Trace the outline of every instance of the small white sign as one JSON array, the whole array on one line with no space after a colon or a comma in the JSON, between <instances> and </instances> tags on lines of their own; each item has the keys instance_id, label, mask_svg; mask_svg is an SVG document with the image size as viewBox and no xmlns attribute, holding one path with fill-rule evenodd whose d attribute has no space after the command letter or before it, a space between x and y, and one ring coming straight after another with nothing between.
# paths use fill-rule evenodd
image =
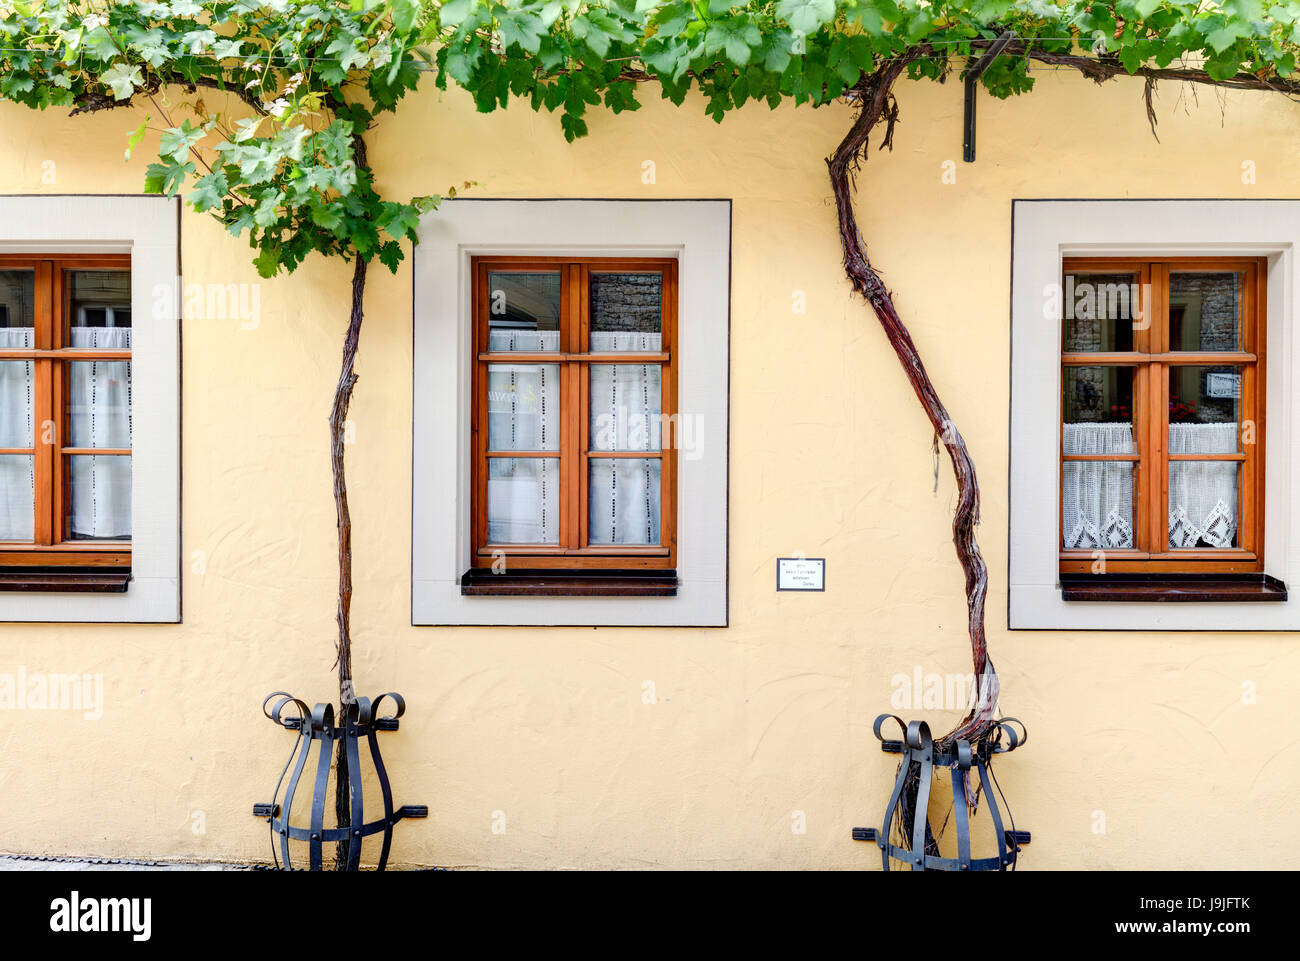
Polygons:
<instances>
[{"instance_id":1,"label":"small white sign","mask_svg":"<svg viewBox=\"0 0 1300 961\"><path fill-rule=\"evenodd\" d=\"M825 591L825 558L777 558L777 591Z\"/></svg>"},{"instance_id":2,"label":"small white sign","mask_svg":"<svg viewBox=\"0 0 1300 961\"><path fill-rule=\"evenodd\" d=\"M1216 372L1207 373L1206 395L1213 398L1240 398L1240 376L1232 373Z\"/></svg>"}]
</instances>

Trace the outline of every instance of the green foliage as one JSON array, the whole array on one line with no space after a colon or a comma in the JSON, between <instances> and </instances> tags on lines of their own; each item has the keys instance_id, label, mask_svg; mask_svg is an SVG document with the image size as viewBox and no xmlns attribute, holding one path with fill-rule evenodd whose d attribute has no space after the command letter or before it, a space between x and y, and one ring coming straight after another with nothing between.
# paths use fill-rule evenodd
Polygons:
<instances>
[{"instance_id":1,"label":"green foliage","mask_svg":"<svg viewBox=\"0 0 1300 961\"><path fill-rule=\"evenodd\" d=\"M646 80L656 81L662 96L680 105L693 87L703 95L706 113L718 121L749 101L822 105L835 100L888 59L918 53L907 74L914 79L940 79L965 65L974 41L992 39L1008 28L1042 51L1100 57L1129 72L1175 64L1203 70L1218 81L1246 71L1259 79L1288 78L1294 70L1300 34L1300 2L1268 5L1262 0L1225 0L1219 5L1148 0L783 0L744 3L721 0L608 0L600 4L551 0L453 0L430 8L437 13L437 82L445 87L449 79L469 91L483 112L505 107L511 96L525 98L534 109L562 110L561 123L568 139L584 134L586 108L601 102L615 111L635 109ZM1025 57L1003 56L983 75L982 82L995 96L1007 97L1033 88Z\"/></svg>"},{"instance_id":2,"label":"green foliage","mask_svg":"<svg viewBox=\"0 0 1300 961\"><path fill-rule=\"evenodd\" d=\"M751 101L821 105L834 101L891 58L909 55L912 79L942 79L978 50L971 45L1009 29L1041 51L1098 57L1133 74L1150 67L1191 66L1220 81L1245 73L1265 82L1291 77L1300 43L1300 0L1226 0L1214 5L1166 0L650 0L216 0L99 0L11 0L0 11L0 97L33 107L96 110L148 102L150 118L160 117L158 159L146 169L146 190L184 193L187 205L218 218L233 235L247 235L263 275L294 269L311 252L376 259L395 270L402 257L402 239L415 240L418 211L437 205L436 196L397 203L380 197L359 151L359 135L431 72L431 83L465 88L483 113L505 108L513 98L555 113L568 140L586 134L588 109L636 110L648 85L677 105L694 89L715 121ZM981 81L1002 98L1031 90L1033 82L1024 56L1006 56L994 62ZM128 133L127 158L146 136L148 121Z\"/></svg>"},{"instance_id":3,"label":"green foliage","mask_svg":"<svg viewBox=\"0 0 1300 961\"><path fill-rule=\"evenodd\" d=\"M128 134L127 158L144 139L152 118L160 117L158 159L146 168L145 191L184 194L187 205L217 217L232 234L247 236L263 276L294 269L310 252L377 259L394 270L402 259L402 239L415 240L417 213L438 200L430 196L399 205L378 196L369 169L357 159L355 137L417 85L426 60L423 12L417 0L303 3L292 0L253 0L75 3L64 0L35 0L0 8L0 96L34 108L65 107L93 111L132 102L149 106L150 118Z\"/></svg>"}]
</instances>

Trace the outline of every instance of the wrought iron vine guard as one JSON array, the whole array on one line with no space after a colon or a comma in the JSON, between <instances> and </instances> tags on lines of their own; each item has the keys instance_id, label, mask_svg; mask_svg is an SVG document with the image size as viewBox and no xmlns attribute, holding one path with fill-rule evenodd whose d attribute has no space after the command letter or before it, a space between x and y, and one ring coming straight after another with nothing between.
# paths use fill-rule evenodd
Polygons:
<instances>
[{"instance_id":1,"label":"wrought iron vine guard","mask_svg":"<svg viewBox=\"0 0 1300 961\"><path fill-rule=\"evenodd\" d=\"M427 818L427 805L407 805L394 809L387 773L380 753L377 736L378 731L397 731L406 701L395 692L383 693L373 701L363 696L348 705L342 724L336 725L333 705L319 702L310 712L305 702L279 690L264 698L262 712L275 723L299 735L279 779L271 802L254 804L254 815L266 818L270 826L272 852L277 866L292 870L290 841L307 841L310 870L322 870L323 844L347 842L346 870L359 870L363 839L382 832L382 846L377 869L386 868L394 825L404 818ZM328 797L329 776L338 741L343 741L350 789L350 813L348 825L326 829L324 821ZM383 800L383 816L367 823L364 819L360 742L366 739ZM314 745L318 753L310 806L311 820L308 828L290 824L294 798ZM378 708L385 698L391 698L396 710L392 716L377 717ZM292 706L298 714L286 716L285 709ZM293 770L286 786L285 777L292 764Z\"/></svg>"},{"instance_id":2,"label":"wrought iron vine guard","mask_svg":"<svg viewBox=\"0 0 1300 961\"><path fill-rule=\"evenodd\" d=\"M1030 843L1030 832L1016 830L1012 818L1010 828L1006 828L992 787L998 783L991 769L993 755L1009 753L1027 742L1027 731L1022 721L1010 717L995 721L987 733L973 743L959 739L948 752L937 751L929 728L925 721L904 722L896 715L882 714L876 718L872 729L884 752L902 755L895 783L880 828L853 828L853 840L875 842L881 851L883 869L889 871L891 858L908 865L914 870L971 871L1014 870L1022 845ZM936 768L950 771L957 855L954 859L940 856L929 830L928 807ZM971 858L969 782L973 768L993 826L997 848L997 856ZM883 722L893 719L905 736L902 741L887 739L882 735ZM908 804L904 796L911 780L915 780L915 801L910 806L911 824L907 824ZM891 827L897 820L904 844L891 842Z\"/></svg>"}]
</instances>

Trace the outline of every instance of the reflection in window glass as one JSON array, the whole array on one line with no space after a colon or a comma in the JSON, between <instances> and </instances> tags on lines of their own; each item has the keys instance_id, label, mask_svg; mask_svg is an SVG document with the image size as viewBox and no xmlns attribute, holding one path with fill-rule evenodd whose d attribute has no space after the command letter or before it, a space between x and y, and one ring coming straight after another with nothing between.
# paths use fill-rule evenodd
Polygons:
<instances>
[{"instance_id":1,"label":"reflection in window glass","mask_svg":"<svg viewBox=\"0 0 1300 961\"><path fill-rule=\"evenodd\" d=\"M67 320L71 333L69 341L71 347L92 347L108 349L124 349L129 346L129 330L132 324L130 272L123 270L73 270L65 272L68 292ZM109 330L120 332L114 337L95 333Z\"/></svg>"},{"instance_id":2,"label":"reflection in window glass","mask_svg":"<svg viewBox=\"0 0 1300 961\"><path fill-rule=\"evenodd\" d=\"M556 351L560 349L561 278L559 271L529 273L488 272L489 350L523 352Z\"/></svg>"},{"instance_id":3,"label":"reflection in window glass","mask_svg":"<svg viewBox=\"0 0 1300 961\"><path fill-rule=\"evenodd\" d=\"M34 272L30 270L0 270L0 347L11 349L23 349L32 347L30 332L34 325ZM24 328L25 336L19 337L19 330Z\"/></svg>"},{"instance_id":4,"label":"reflection in window glass","mask_svg":"<svg viewBox=\"0 0 1300 961\"><path fill-rule=\"evenodd\" d=\"M1133 419L1135 376L1134 368L1125 366L1072 366L1064 368L1062 405L1065 423L1131 423Z\"/></svg>"},{"instance_id":5,"label":"reflection in window glass","mask_svg":"<svg viewBox=\"0 0 1300 961\"><path fill-rule=\"evenodd\" d=\"M1127 352L1135 349L1135 323L1141 316L1143 292L1136 273L1079 273L1066 275L1063 291L1063 348L1065 352Z\"/></svg>"},{"instance_id":6,"label":"reflection in window glass","mask_svg":"<svg viewBox=\"0 0 1300 961\"><path fill-rule=\"evenodd\" d=\"M618 351L659 351L662 347L662 276L658 273L593 273L590 277L591 350L595 352Z\"/></svg>"},{"instance_id":7,"label":"reflection in window glass","mask_svg":"<svg viewBox=\"0 0 1300 961\"><path fill-rule=\"evenodd\" d=\"M1239 449L1239 413L1243 368L1236 366L1170 366L1169 371L1169 453L1236 453Z\"/></svg>"},{"instance_id":8,"label":"reflection in window glass","mask_svg":"<svg viewBox=\"0 0 1300 961\"><path fill-rule=\"evenodd\" d=\"M1170 319L1169 346L1171 350L1208 351L1233 351L1239 349L1242 276L1236 272L1171 272L1169 282L1169 315Z\"/></svg>"}]
</instances>

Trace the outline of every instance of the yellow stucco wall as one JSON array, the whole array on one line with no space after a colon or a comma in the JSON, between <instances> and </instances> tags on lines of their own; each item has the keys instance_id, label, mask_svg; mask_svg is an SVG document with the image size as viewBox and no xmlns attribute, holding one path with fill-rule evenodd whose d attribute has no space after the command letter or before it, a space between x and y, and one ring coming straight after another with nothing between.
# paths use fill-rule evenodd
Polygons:
<instances>
[{"instance_id":1,"label":"yellow stucco wall","mask_svg":"<svg viewBox=\"0 0 1300 961\"><path fill-rule=\"evenodd\" d=\"M372 273L348 460L355 531L355 670L361 692L402 691L410 711L385 748L399 802L429 804L432 818L399 827L393 857L404 864L510 867L879 867L875 847L849 842L849 827L879 819L895 763L876 749L869 722L888 706L895 673L968 671L961 578L948 538L954 486L945 462L934 494L930 430L874 319L843 278L823 160L847 126L850 110L748 107L718 127L693 102L680 111L653 99L637 115L594 115L588 140L566 145L556 118L519 107L480 117L463 94L425 90L372 133L370 152L383 188L395 196L433 192L470 178L482 197L732 197L734 206L732 306L730 628L709 630L414 628L409 625L411 273ZM961 86L904 83L895 152L874 154L860 178L859 210L870 246L981 472L991 651L1002 674L1004 709L1029 723L1030 744L997 767L1018 824L1035 832L1021 867L1300 867L1293 797L1300 786L1300 644L1293 635L1007 632L1006 623L1009 204L1013 197L1300 197L1297 107L1278 97L1160 88L1161 144L1150 137L1137 83L1094 84L1048 70L1031 97L981 103L978 163L960 163ZM346 320L347 270L319 260L260 288L261 324L188 317L183 321L183 624L162 626L0 625L0 671L103 673L106 707L99 722L58 711L0 712L0 852L231 859L266 858L266 833L249 806L268 797L292 738L260 717L261 695L281 687L313 701L331 696L335 553L325 425ZM123 112L76 118L1 105L0 192L138 192L144 161L119 162L123 133L139 121ZM247 246L198 215L184 215L182 244L186 283L257 283ZM773 559L797 551L829 558L826 594L775 593ZM1225 847L1205 831L1249 824ZM642 704L642 681L654 680L660 703ZM791 313L794 290L807 292L807 316ZM657 184L642 184L642 161L656 162ZM1242 184L1242 161L1256 163L1257 184ZM1257 704L1243 704L1244 681L1257 684ZM792 813L805 812L806 834L792 832ZM506 812L506 832L493 834L493 812ZM956 184L942 183L944 161L955 163Z\"/></svg>"}]
</instances>

